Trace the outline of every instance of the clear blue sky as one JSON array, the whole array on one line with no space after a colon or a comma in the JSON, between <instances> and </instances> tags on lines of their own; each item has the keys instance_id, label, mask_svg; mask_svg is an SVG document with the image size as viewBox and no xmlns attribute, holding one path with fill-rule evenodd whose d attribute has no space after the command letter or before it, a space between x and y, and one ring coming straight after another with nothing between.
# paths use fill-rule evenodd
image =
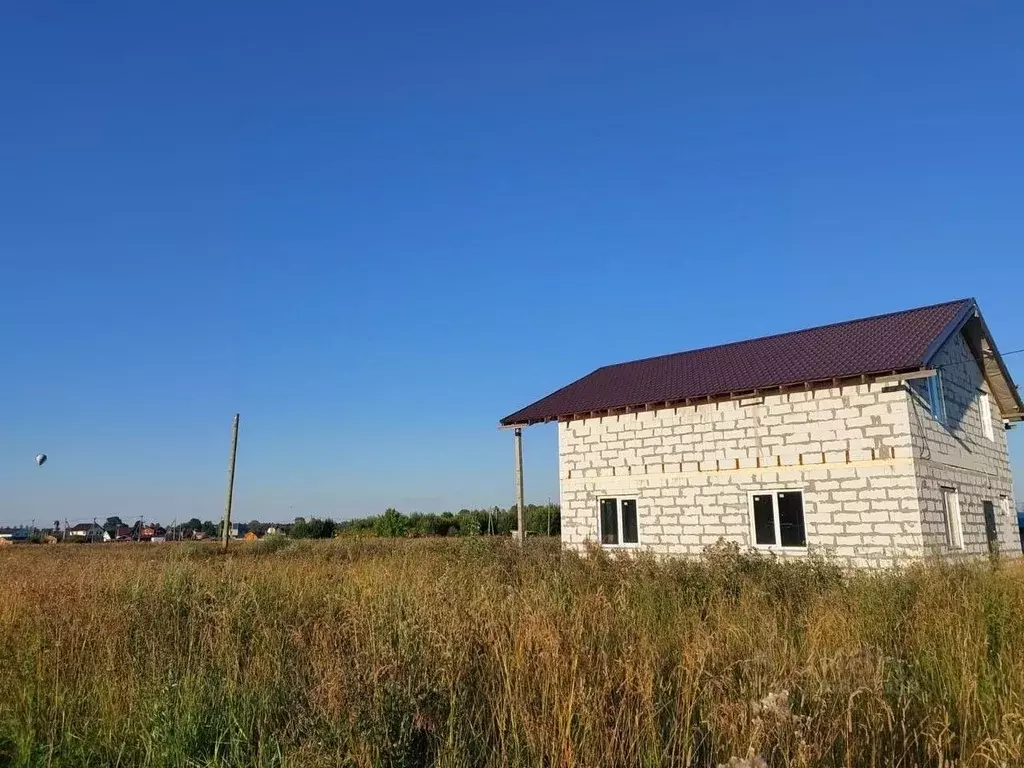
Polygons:
<instances>
[{"instance_id":1,"label":"clear blue sky","mask_svg":"<svg viewBox=\"0 0 1024 768\"><path fill-rule=\"evenodd\" d=\"M414 3L8 3L0 31L0 522L142 515L162 520L221 515L231 414L243 413L236 514L242 520L376 513L388 505L425 511L512 502L512 438L496 429L497 419L602 364L966 296L976 296L1003 351L1024 347L1021 296L1024 273L1024 7L1019 3L684 3ZM527 498L539 502L557 494L555 429L548 425L525 434ZM1019 489L1024 472L1024 429L1011 438ZM1024 354L1007 359L1018 381L1024 382ZM32 461L40 450L51 456L41 470Z\"/></svg>"}]
</instances>

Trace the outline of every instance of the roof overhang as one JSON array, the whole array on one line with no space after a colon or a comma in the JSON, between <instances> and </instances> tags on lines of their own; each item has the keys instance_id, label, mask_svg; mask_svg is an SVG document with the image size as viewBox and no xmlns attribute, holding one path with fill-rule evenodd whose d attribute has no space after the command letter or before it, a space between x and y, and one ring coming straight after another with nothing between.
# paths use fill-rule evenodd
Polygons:
<instances>
[{"instance_id":1,"label":"roof overhang","mask_svg":"<svg viewBox=\"0 0 1024 768\"><path fill-rule=\"evenodd\" d=\"M1024 404L1019 391L1010 374L979 309L975 303L963 316L956 319L941 339L943 344L956 333L962 331L987 383L992 397L995 401L1001 416L1005 421L1016 422L1024 421ZM926 363L931 363L942 343L930 347Z\"/></svg>"},{"instance_id":2,"label":"roof overhang","mask_svg":"<svg viewBox=\"0 0 1024 768\"><path fill-rule=\"evenodd\" d=\"M710 403L747 400L796 391L805 391L826 387L838 387L872 383L896 383L911 379L935 376L936 371L927 367L899 370L885 370L867 374L802 381L757 389L714 394L703 396L633 405L616 406L605 409L560 414L556 416L515 422L502 420L498 425L498 429L516 429L543 423L577 420L672 408L702 405Z\"/></svg>"}]
</instances>

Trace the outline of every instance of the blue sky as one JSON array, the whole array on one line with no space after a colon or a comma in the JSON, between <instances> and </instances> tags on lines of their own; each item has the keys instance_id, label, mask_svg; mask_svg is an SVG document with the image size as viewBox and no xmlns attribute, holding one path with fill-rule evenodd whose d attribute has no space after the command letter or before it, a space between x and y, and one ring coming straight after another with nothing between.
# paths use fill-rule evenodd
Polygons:
<instances>
[{"instance_id":1,"label":"blue sky","mask_svg":"<svg viewBox=\"0 0 1024 768\"><path fill-rule=\"evenodd\" d=\"M496 430L497 419L602 364L974 295L1003 351L1024 347L1020 309L1024 181L1024 7L1017 3L740 3L728 4L478 3L102 3L8 4L0 30L0 350L0 522L101 517L216 518L221 515L231 414L242 412L236 515L240 520L375 513L389 505L425 511L512 502L512 436ZM555 429L548 425L525 434L527 498L539 502L557 494ZM1019 490L1024 472L1024 437L1010 437ZM1006 359L1018 381L1024 381L1024 354Z\"/></svg>"}]
</instances>

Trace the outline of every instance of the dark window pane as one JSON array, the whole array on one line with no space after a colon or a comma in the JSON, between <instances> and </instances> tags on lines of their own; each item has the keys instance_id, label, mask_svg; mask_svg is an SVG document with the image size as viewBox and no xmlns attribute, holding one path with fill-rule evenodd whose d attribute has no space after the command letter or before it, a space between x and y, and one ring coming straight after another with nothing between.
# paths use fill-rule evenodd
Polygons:
<instances>
[{"instance_id":1,"label":"dark window pane","mask_svg":"<svg viewBox=\"0 0 1024 768\"><path fill-rule=\"evenodd\" d=\"M622 518L622 539L623 543L632 544L638 543L638 528L636 500L621 500Z\"/></svg>"},{"instance_id":2,"label":"dark window pane","mask_svg":"<svg viewBox=\"0 0 1024 768\"><path fill-rule=\"evenodd\" d=\"M983 509L988 546L990 554L998 554L1000 547L994 505L991 501L983 501Z\"/></svg>"},{"instance_id":3,"label":"dark window pane","mask_svg":"<svg viewBox=\"0 0 1024 768\"><path fill-rule=\"evenodd\" d=\"M772 495L755 495L753 499L755 535L757 545L772 545L776 543L772 499Z\"/></svg>"},{"instance_id":4,"label":"dark window pane","mask_svg":"<svg viewBox=\"0 0 1024 768\"><path fill-rule=\"evenodd\" d=\"M618 544L618 534L617 503L616 499L601 499L600 504L600 510L601 544Z\"/></svg>"},{"instance_id":5,"label":"dark window pane","mask_svg":"<svg viewBox=\"0 0 1024 768\"><path fill-rule=\"evenodd\" d=\"M781 544L785 546L800 547L806 546L802 497L802 492L784 492L778 494L779 519Z\"/></svg>"}]
</instances>

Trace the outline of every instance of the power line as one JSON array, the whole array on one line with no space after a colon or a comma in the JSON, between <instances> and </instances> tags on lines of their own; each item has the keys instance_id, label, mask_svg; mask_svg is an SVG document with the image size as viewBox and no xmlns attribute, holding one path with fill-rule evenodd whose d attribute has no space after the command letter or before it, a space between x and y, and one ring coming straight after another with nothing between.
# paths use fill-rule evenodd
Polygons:
<instances>
[{"instance_id":1,"label":"power line","mask_svg":"<svg viewBox=\"0 0 1024 768\"><path fill-rule=\"evenodd\" d=\"M966 365L972 364L976 364L981 361L972 358L972 360L959 362L949 363L937 366L933 366L934 370L938 370ZM1022 353L1024 353L1024 348L1021 348L997 355L993 354L986 354L982 356L982 359L989 359L1004 358L1011 355Z\"/></svg>"},{"instance_id":2,"label":"power line","mask_svg":"<svg viewBox=\"0 0 1024 768\"><path fill-rule=\"evenodd\" d=\"M1002 353L998 356L1005 357L1013 354L1017 354L1023 352L1024 352L1024 348L1019 349L1004 353ZM996 355L987 355L990 357L996 357Z\"/></svg>"}]
</instances>

